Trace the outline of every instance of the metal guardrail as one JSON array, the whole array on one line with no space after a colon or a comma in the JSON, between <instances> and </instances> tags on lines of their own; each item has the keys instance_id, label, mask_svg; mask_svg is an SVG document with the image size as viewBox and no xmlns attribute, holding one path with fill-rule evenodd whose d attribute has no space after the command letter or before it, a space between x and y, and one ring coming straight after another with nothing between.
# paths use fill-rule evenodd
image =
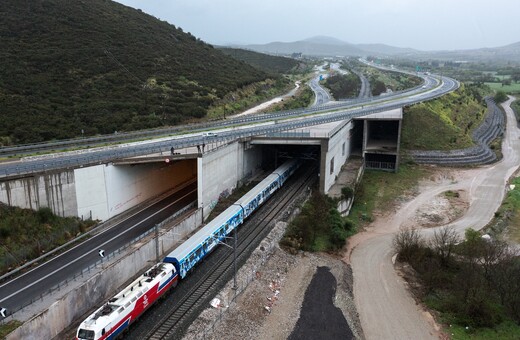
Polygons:
<instances>
[{"instance_id":1,"label":"metal guardrail","mask_svg":"<svg viewBox=\"0 0 520 340\"><path fill-rule=\"evenodd\" d=\"M77 279L91 273L95 269L102 264L111 260L122 254L128 248L148 236L156 230L152 228L138 236L112 252L107 254L94 263L83 269L79 272L72 275L72 276L43 292L36 298L34 298L24 304L19 306L15 309L9 310L5 318L0 320L0 324L3 324L14 318L14 315L18 312L25 309L35 303L41 301L46 297L57 291L59 291ZM173 221L190 210L196 208L196 201L194 201L169 217L157 225L160 228Z\"/></svg>"}]
</instances>

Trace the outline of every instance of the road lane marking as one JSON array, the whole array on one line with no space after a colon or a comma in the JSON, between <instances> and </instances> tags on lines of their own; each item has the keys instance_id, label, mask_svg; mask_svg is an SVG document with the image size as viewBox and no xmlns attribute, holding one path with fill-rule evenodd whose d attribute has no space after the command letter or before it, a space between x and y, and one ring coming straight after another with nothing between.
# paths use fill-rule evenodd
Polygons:
<instances>
[{"instance_id":1,"label":"road lane marking","mask_svg":"<svg viewBox=\"0 0 520 340\"><path fill-rule=\"evenodd\" d=\"M80 256L63 266L57 269L35 281L25 286L21 289L3 298L0 303L16 295L30 287L38 283L59 271L67 267L100 248L109 243L123 234L133 229L138 225L142 223L161 212L196 191L197 190L193 190L165 207L144 219L127 229L122 233L120 233L97 247L86 253ZM13 282L12 280L8 283Z\"/></svg>"}]
</instances>

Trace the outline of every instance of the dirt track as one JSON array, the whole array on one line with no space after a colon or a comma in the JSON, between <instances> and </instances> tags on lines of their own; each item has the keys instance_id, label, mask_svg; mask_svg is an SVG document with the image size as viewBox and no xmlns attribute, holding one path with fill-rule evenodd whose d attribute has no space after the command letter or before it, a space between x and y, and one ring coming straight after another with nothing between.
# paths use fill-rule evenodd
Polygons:
<instances>
[{"instance_id":1,"label":"dirt track","mask_svg":"<svg viewBox=\"0 0 520 340\"><path fill-rule=\"evenodd\" d=\"M351 263L354 275L354 298L366 339L434 339L443 337L439 327L428 312L418 306L407 290L403 281L397 274L392 263L393 251L391 245L393 235L402 226L417 225L417 211L420 211L442 193L448 190L466 192L469 207L464 216L448 224L461 233L468 227L479 230L488 223L504 197L506 182L520 165L520 135L515 118L508 101L505 106L507 114L507 128L502 150L504 157L501 161L493 165L474 169L449 171L447 176L439 176L429 183L423 183L418 196L401 205L394 213L379 218L364 231L350 239L347 252L344 259L347 263ZM435 228L423 230L427 236L432 234Z\"/></svg>"}]
</instances>

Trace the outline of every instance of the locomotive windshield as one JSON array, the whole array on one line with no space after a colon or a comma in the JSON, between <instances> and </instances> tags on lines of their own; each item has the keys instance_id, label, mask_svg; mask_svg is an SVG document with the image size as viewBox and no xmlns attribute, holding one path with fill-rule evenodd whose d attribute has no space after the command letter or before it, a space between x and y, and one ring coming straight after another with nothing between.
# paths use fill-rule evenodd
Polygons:
<instances>
[{"instance_id":1,"label":"locomotive windshield","mask_svg":"<svg viewBox=\"0 0 520 340\"><path fill-rule=\"evenodd\" d=\"M92 330L79 329L78 334L78 339L85 340L94 340L95 338L95 332Z\"/></svg>"}]
</instances>

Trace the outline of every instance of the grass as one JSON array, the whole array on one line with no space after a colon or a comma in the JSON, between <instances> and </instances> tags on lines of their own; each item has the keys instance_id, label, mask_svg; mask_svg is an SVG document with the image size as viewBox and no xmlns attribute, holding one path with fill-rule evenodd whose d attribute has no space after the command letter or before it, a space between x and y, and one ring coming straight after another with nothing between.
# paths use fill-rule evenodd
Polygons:
<instances>
[{"instance_id":1,"label":"grass","mask_svg":"<svg viewBox=\"0 0 520 340\"><path fill-rule=\"evenodd\" d=\"M454 325L446 330L451 333L451 339L454 340L514 340L519 339L520 330L520 326L511 321L505 321L493 329L486 328L476 329L471 328L467 329L465 327Z\"/></svg>"},{"instance_id":2,"label":"grass","mask_svg":"<svg viewBox=\"0 0 520 340\"><path fill-rule=\"evenodd\" d=\"M516 243L520 243L520 177L515 177L509 184L515 185L514 189L509 190L501 205L495 214L494 218L486 228L490 228L492 232L494 231L500 233L507 229L507 238ZM497 226L502 226L499 228L495 227Z\"/></svg>"},{"instance_id":3,"label":"grass","mask_svg":"<svg viewBox=\"0 0 520 340\"><path fill-rule=\"evenodd\" d=\"M95 225L95 221L82 221L78 218L66 217L65 218L54 215L49 208L41 208L37 211L7 206L0 203L0 273L4 273L19 265L35 258L67 242Z\"/></svg>"},{"instance_id":4,"label":"grass","mask_svg":"<svg viewBox=\"0 0 520 340\"><path fill-rule=\"evenodd\" d=\"M402 146L405 149L428 150L449 150L469 147L473 145L471 133L480 123L485 115L485 107L479 99L476 91L463 85L459 90L448 94L438 99L415 105L405 109L403 118L402 141Z\"/></svg>"},{"instance_id":5,"label":"grass","mask_svg":"<svg viewBox=\"0 0 520 340\"><path fill-rule=\"evenodd\" d=\"M276 80L270 79L260 82L248 85L241 88L228 94L214 104L208 111L208 118L212 119L225 117L229 115L241 112L267 100L271 99L277 96L285 93L291 89L293 85L286 78L280 78Z\"/></svg>"},{"instance_id":6,"label":"grass","mask_svg":"<svg viewBox=\"0 0 520 340\"><path fill-rule=\"evenodd\" d=\"M9 334L21 325L23 323L17 320L13 320L11 321L10 321L5 324L0 325L0 339L3 339Z\"/></svg>"},{"instance_id":7,"label":"grass","mask_svg":"<svg viewBox=\"0 0 520 340\"><path fill-rule=\"evenodd\" d=\"M377 171L367 170L355 194L355 200L349 218L357 225L362 225L373 220L373 215L374 211L379 211L383 212L388 211L396 204L398 200L413 193L413 189L417 186L419 180L428 176L430 172L424 167L418 165L408 164L402 164L397 173L393 173Z\"/></svg>"},{"instance_id":8,"label":"grass","mask_svg":"<svg viewBox=\"0 0 520 340\"><path fill-rule=\"evenodd\" d=\"M485 84L489 86L492 90L497 91L502 91L510 94L515 93L520 93L520 83L513 83L510 85L504 85L503 87L502 83L496 82L486 82Z\"/></svg>"}]
</instances>

